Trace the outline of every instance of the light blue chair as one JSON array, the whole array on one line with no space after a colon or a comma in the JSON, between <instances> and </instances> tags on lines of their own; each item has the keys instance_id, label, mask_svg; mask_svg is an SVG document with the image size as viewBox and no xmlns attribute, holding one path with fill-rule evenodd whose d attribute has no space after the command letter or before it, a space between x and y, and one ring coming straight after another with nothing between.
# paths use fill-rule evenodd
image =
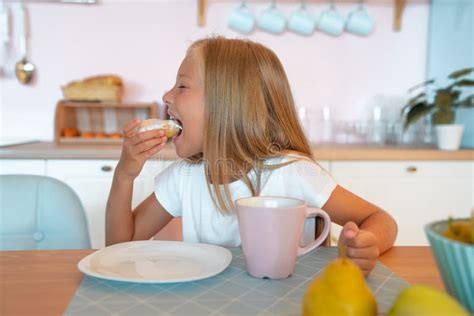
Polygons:
<instances>
[{"instance_id":1,"label":"light blue chair","mask_svg":"<svg viewBox=\"0 0 474 316\"><path fill-rule=\"evenodd\" d=\"M66 184L51 177L31 175L0 175L0 250L24 250L47 249L74 249L91 248L86 217L82 204L75 192Z\"/></svg>"}]
</instances>

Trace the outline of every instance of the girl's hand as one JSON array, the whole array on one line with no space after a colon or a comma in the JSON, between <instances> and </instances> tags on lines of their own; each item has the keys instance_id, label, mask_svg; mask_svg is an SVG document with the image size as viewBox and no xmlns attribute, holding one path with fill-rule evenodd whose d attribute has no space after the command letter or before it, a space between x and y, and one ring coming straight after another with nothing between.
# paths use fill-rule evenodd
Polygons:
<instances>
[{"instance_id":1,"label":"girl's hand","mask_svg":"<svg viewBox=\"0 0 474 316\"><path fill-rule=\"evenodd\" d=\"M339 243L342 243L347 246L347 257L360 267L366 277L374 267L379 254L379 250L376 243L376 237L371 231L360 230L358 226L353 222L347 222L344 226L339 238Z\"/></svg>"},{"instance_id":2,"label":"girl's hand","mask_svg":"<svg viewBox=\"0 0 474 316\"><path fill-rule=\"evenodd\" d=\"M139 133L136 132L136 127L140 124L141 120L136 119L127 122L123 128L123 132L124 138L121 156L116 169L116 175L120 178L133 180L139 175L146 160L150 158L158 152L165 146L167 139L163 130L152 130Z\"/></svg>"}]
</instances>

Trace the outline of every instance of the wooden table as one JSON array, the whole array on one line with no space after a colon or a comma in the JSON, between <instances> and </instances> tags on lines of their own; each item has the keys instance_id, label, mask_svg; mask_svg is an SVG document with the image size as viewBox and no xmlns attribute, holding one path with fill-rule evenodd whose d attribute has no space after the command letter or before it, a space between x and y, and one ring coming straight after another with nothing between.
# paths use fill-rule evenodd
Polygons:
<instances>
[{"instance_id":1,"label":"wooden table","mask_svg":"<svg viewBox=\"0 0 474 316\"><path fill-rule=\"evenodd\" d=\"M77 263L85 256L94 250L62 250L60 251L14 251L0 252L0 315L60 315L64 312L84 276L77 268ZM410 283L420 283L443 289L442 281L437 269L429 247L395 247L381 256L380 260L387 266Z\"/></svg>"}]
</instances>

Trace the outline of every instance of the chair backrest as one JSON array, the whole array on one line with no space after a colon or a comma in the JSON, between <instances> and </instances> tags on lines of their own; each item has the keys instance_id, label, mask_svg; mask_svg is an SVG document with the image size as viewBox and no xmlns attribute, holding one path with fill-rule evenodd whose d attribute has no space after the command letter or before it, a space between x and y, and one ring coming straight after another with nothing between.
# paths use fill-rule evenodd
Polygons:
<instances>
[{"instance_id":1,"label":"chair backrest","mask_svg":"<svg viewBox=\"0 0 474 316\"><path fill-rule=\"evenodd\" d=\"M91 247L87 222L83 206L77 195L67 184L50 177L31 175L0 175L0 250L64 249L79 249Z\"/></svg>"}]
</instances>

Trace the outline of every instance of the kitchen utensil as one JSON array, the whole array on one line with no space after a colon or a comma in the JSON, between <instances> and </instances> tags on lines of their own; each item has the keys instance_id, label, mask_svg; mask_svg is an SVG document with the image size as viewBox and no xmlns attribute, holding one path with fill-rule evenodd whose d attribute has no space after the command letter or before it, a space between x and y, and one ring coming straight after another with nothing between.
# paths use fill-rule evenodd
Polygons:
<instances>
[{"instance_id":1,"label":"kitchen utensil","mask_svg":"<svg viewBox=\"0 0 474 316\"><path fill-rule=\"evenodd\" d=\"M11 13L9 8L2 0L1 7L0 16L1 26L0 30L1 34L1 38L2 44L7 46L10 42L11 30Z\"/></svg>"},{"instance_id":2,"label":"kitchen utensil","mask_svg":"<svg viewBox=\"0 0 474 316\"><path fill-rule=\"evenodd\" d=\"M368 142L374 144L382 145L385 143L386 133L386 124L382 116L382 106L374 106L372 110L372 116L370 122L369 120Z\"/></svg>"},{"instance_id":3,"label":"kitchen utensil","mask_svg":"<svg viewBox=\"0 0 474 316\"><path fill-rule=\"evenodd\" d=\"M307 36L311 35L314 31L316 24L316 20L314 16L307 10L305 1L301 0L301 4L299 9L292 13L289 19L288 24L288 29L296 33Z\"/></svg>"},{"instance_id":4,"label":"kitchen utensil","mask_svg":"<svg viewBox=\"0 0 474 316\"><path fill-rule=\"evenodd\" d=\"M121 243L106 247L83 258L78 264L79 270L91 276L103 279L127 282L148 283L169 283L195 281L213 276L223 271L231 263L232 255L230 251L220 246L198 243L190 243L178 241L148 241L134 241Z\"/></svg>"},{"instance_id":5,"label":"kitchen utensil","mask_svg":"<svg viewBox=\"0 0 474 316\"><path fill-rule=\"evenodd\" d=\"M321 133L321 141L324 142L328 143L332 141L333 139L333 123L331 115L331 111L329 106L325 106L322 110Z\"/></svg>"},{"instance_id":6,"label":"kitchen utensil","mask_svg":"<svg viewBox=\"0 0 474 316\"><path fill-rule=\"evenodd\" d=\"M436 263L443 279L446 290L470 311L474 313L474 245L460 242L445 237L443 234L448 227L448 219L427 224L424 229L430 243ZM470 218L461 218L459 219L452 219L453 222L460 221L464 221L469 222Z\"/></svg>"},{"instance_id":7,"label":"kitchen utensil","mask_svg":"<svg viewBox=\"0 0 474 316\"><path fill-rule=\"evenodd\" d=\"M20 38L20 46L22 57L22 59L16 63L15 68L15 73L17 78L22 84L26 84L30 83L34 76L35 72L35 67L32 63L28 61L28 50L29 28L29 18L27 10L23 2L22 4L20 12L23 23L23 27Z\"/></svg>"},{"instance_id":8,"label":"kitchen utensil","mask_svg":"<svg viewBox=\"0 0 474 316\"><path fill-rule=\"evenodd\" d=\"M258 19L258 27L263 30L268 32L278 34L283 32L286 26L286 19L283 13L279 11L276 5L276 1L272 0L271 5L261 13Z\"/></svg>"},{"instance_id":9,"label":"kitchen utensil","mask_svg":"<svg viewBox=\"0 0 474 316\"><path fill-rule=\"evenodd\" d=\"M318 24L318 29L323 32L329 35L334 36L338 36L342 34L344 27L345 22L344 18L337 10L335 6L334 1L331 1L330 8L327 10L321 13Z\"/></svg>"},{"instance_id":10,"label":"kitchen utensil","mask_svg":"<svg viewBox=\"0 0 474 316\"><path fill-rule=\"evenodd\" d=\"M351 33L362 36L366 36L370 34L373 30L375 25L374 21L367 11L363 5L363 0L361 0L359 4L356 9L349 13L346 21L345 30Z\"/></svg>"},{"instance_id":11,"label":"kitchen utensil","mask_svg":"<svg viewBox=\"0 0 474 316\"><path fill-rule=\"evenodd\" d=\"M254 13L246 6L246 1L242 1L238 7L234 9L229 17L228 23L228 27L238 32L245 33L250 33L254 28L256 20Z\"/></svg>"},{"instance_id":12,"label":"kitchen utensil","mask_svg":"<svg viewBox=\"0 0 474 316\"><path fill-rule=\"evenodd\" d=\"M5 74L6 60L8 55L9 47L11 36L11 13L9 8L2 0L1 4L0 19L0 40L2 44L0 48L0 59L2 63L0 66L0 74Z\"/></svg>"}]
</instances>

